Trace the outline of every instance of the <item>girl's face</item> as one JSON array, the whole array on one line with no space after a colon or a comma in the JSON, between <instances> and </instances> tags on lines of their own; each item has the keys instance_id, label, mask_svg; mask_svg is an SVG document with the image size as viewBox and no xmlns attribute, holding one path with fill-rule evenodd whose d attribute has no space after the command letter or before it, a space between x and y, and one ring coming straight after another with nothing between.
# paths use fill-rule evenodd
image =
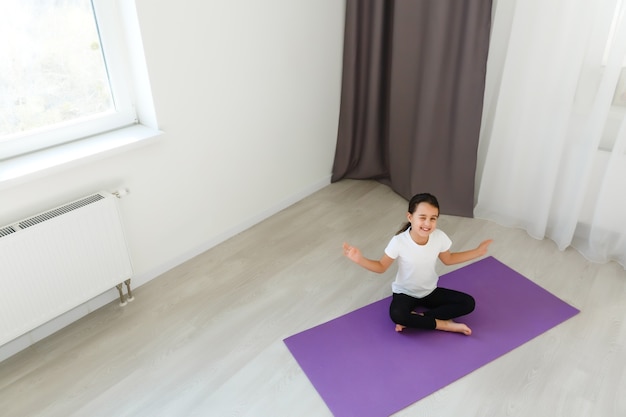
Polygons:
<instances>
[{"instance_id":1,"label":"girl's face","mask_svg":"<svg viewBox=\"0 0 626 417\"><path fill-rule=\"evenodd\" d=\"M411 234L417 243L423 244L427 242L429 236L436 228L437 221L439 216L439 210L435 207L428 203L424 202L418 204L414 212L407 214L408 221L411 223Z\"/></svg>"}]
</instances>

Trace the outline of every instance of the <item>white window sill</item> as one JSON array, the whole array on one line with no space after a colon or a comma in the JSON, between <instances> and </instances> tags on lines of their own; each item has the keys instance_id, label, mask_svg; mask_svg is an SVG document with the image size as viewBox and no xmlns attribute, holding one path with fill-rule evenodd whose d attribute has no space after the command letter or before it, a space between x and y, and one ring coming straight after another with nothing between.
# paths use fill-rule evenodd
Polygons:
<instances>
[{"instance_id":1,"label":"white window sill","mask_svg":"<svg viewBox=\"0 0 626 417\"><path fill-rule=\"evenodd\" d=\"M51 148L0 161L0 189L9 187L21 182L37 178L60 170L65 169L131 149L146 143L151 139L160 136L163 132L153 128L142 125L131 126Z\"/></svg>"}]
</instances>

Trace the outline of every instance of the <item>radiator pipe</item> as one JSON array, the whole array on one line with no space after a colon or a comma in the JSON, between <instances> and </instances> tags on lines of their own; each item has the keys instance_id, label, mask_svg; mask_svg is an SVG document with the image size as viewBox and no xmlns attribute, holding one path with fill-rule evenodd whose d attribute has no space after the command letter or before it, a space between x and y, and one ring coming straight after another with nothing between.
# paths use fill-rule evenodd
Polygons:
<instances>
[{"instance_id":1,"label":"radiator pipe","mask_svg":"<svg viewBox=\"0 0 626 417\"><path fill-rule=\"evenodd\" d=\"M125 286L126 285L128 294L127 301L133 301L134 299L130 285L131 279L128 279L124 281Z\"/></svg>"},{"instance_id":2,"label":"radiator pipe","mask_svg":"<svg viewBox=\"0 0 626 417\"><path fill-rule=\"evenodd\" d=\"M118 290L120 298L120 306L125 306L127 303L124 299L122 288L123 284L121 283L119 284L117 284L116 287Z\"/></svg>"}]
</instances>

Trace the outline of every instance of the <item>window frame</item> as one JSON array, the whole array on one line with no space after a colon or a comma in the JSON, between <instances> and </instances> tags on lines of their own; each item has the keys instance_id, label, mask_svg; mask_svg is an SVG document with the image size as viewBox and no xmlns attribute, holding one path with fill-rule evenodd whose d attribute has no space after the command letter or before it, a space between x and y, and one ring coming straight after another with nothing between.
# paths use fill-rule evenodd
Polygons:
<instances>
[{"instance_id":1,"label":"window frame","mask_svg":"<svg viewBox=\"0 0 626 417\"><path fill-rule=\"evenodd\" d=\"M84 154L89 155L99 152L98 147L104 150L121 146L126 142L133 143L140 139L156 136L160 133L157 128L141 38L134 0L91 0L111 88L115 110L83 119L13 135L0 142L0 182L6 179L2 168L8 160L14 166L30 154L37 153L46 153L50 149L56 149L54 153L59 161L80 158L79 154L74 151L82 146L76 146L76 142L83 142ZM73 156L63 155L62 147L72 149ZM101 144L87 151L88 143ZM55 161L50 161L42 166L56 165ZM104 143L108 138L113 138L111 144ZM32 171L35 166L26 171Z\"/></svg>"}]
</instances>

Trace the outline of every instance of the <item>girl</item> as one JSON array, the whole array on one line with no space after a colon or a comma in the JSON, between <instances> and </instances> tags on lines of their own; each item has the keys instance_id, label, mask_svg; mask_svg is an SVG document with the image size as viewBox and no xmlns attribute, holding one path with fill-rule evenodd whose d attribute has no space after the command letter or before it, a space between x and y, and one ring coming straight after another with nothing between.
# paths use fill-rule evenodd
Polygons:
<instances>
[{"instance_id":1,"label":"girl","mask_svg":"<svg viewBox=\"0 0 626 417\"><path fill-rule=\"evenodd\" d=\"M396 331L401 332L405 327L442 330L470 335L472 331L467 325L453 321L452 319L472 312L476 304L472 296L458 291L437 287L438 279L435 269L437 256L445 265L458 264L485 255L492 240L486 240L475 249L454 253L450 252L451 240L444 232L435 228L439 215L439 204L435 196L427 193L414 195L409 203L407 217L408 221L389 242L380 260L374 260L363 257L359 249L343 243L344 255L357 264L375 273L384 273L396 258L399 262L397 274L392 286L393 295L390 310L391 319L396 325ZM419 306L428 308L424 313L415 313L414 309Z\"/></svg>"}]
</instances>

